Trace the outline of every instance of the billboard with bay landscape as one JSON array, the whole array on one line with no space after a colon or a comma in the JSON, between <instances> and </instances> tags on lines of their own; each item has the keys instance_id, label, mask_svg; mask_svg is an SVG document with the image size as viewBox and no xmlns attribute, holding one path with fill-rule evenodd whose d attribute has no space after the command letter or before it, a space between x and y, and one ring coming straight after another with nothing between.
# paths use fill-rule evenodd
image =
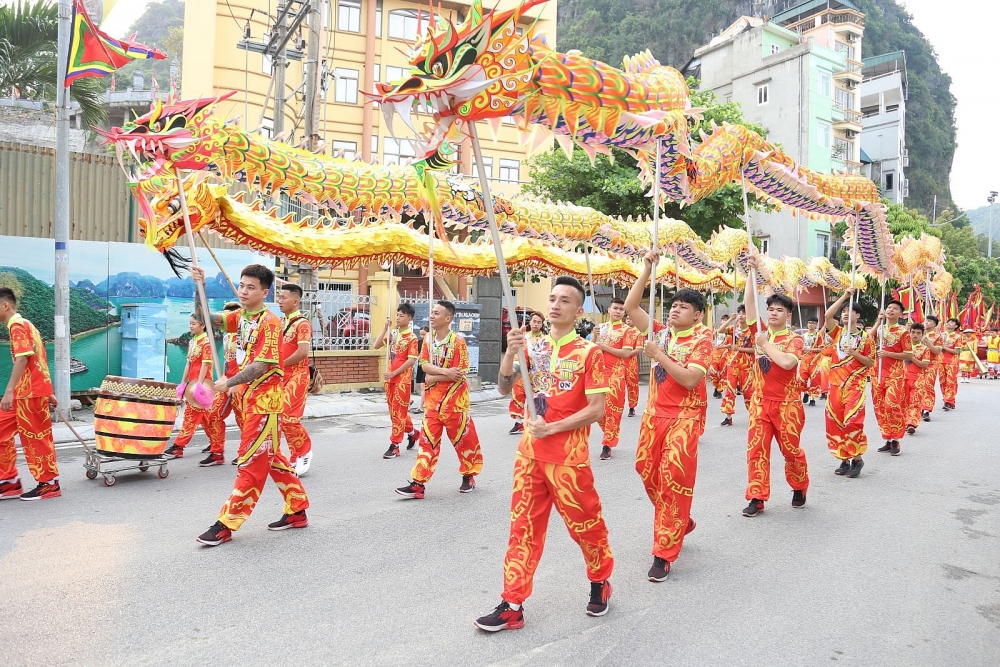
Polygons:
<instances>
[{"instance_id":1,"label":"billboard with bay landscape","mask_svg":"<svg viewBox=\"0 0 1000 667\"><path fill-rule=\"evenodd\" d=\"M167 305L167 379L179 383L183 370L189 337L188 320L194 309L195 287L189 277L178 279L163 256L142 244L72 241L69 246L70 270L71 390L77 392L99 387L105 375L121 374L121 307L128 304L158 303ZM18 295L20 312L37 326L45 340L50 368L54 362L54 260L53 239L0 236L0 286L12 287ZM199 259L207 274L207 294L211 311L220 311L226 302L237 300L225 278L207 252L202 250ZM273 260L245 250L214 250L229 277L237 281L243 266L257 262L273 267ZM6 327L0 326L0 378L8 378L12 367Z\"/></svg>"}]
</instances>

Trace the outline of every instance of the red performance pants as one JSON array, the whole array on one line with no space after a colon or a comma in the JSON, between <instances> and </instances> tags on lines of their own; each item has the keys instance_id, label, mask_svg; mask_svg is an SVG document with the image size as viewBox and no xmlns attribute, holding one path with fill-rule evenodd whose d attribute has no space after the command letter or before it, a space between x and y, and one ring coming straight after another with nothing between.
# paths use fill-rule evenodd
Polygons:
<instances>
[{"instance_id":1,"label":"red performance pants","mask_svg":"<svg viewBox=\"0 0 1000 667\"><path fill-rule=\"evenodd\" d=\"M747 456L748 472L748 484L745 495L747 500L756 499L768 501L770 493L770 456L772 439L776 439L780 450L785 459L785 477L792 490L805 491L809 485L806 455L799 445L804 419L804 410L801 401L795 400L786 402L756 398L750 402Z\"/></svg>"},{"instance_id":2,"label":"red performance pants","mask_svg":"<svg viewBox=\"0 0 1000 667\"><path fill-rule=\"evenodd\" d=\"M813 399L819 398L821 394L829 394L829 357L819 353L814 353L811 355L807 355L803 360L801 370L801 376L806 386L808 395Z\"/></svg>"},{"instance_id":3,"label":"red performance pants","mask_svg":"<svg viewBox=\"0 0 1000 667\"><path fill-rule=\"evenodd\" d=\"M435 409L425 411L417 459L411 473L411 479L425 485L432 477L439 459L442 437L445 429L459 459L459 474L463 476L476 476L482 471L483 459L479 440L474 423L467 411L451 413L445 418Z\"/></svg>"},{"instance_id":4,"label":"red performance pants","mask_svg":"<svg viewBox=\"0 0 1000 667\"><path fill-rule=\"evenodd\" d=\"M926 372L927 376L926 380L927 384L926 390L922 397L924 401L921 409L928 412L933 412L935 401L936 403L936 388L938 380L940 365L937 361L932 361Z\"/></svg>"},{"instance_id":5,"label":"red performance pants","mask_svg":"<svg viewBox=\"0 0 1000 667\"><path fill-rule=\"evenodd\" d=\"M921 413L928 401L926 395L929 391L933 391L933 377L930 373L930 369L925 369L912 380L906 378L907 411L906 420L906 426L919 427L922 420Z\"/></svg>"},{"instance_id":6,"label":"red performance pants","mask_svg":"<svg viewBox=\"0 0 1000 667\"><path fill-rule=\"evenodd\" d=\"M216 393L212 404L206 411L189 403L185 405L181 430L175 440L175 444L182 449L189 444L198 426L201 426L209 440L211 452L220 454L224 453L226 428L223 413L227 400L227 393Z\"/></svg>"},{"instance_id":7,"label":"red performance pants","mask_svg":"<svg viewBox=\"0 0 1000 667\"><path fill-rule=\"evenodd\" d=\"M258 501L267 477L270 476L282 494L285 501L284 514L293 514L309 507L308 498L299 478L279 447L279 415L244 413L237 463L237 475L231 495L222 508L218 520L232 530L237 530L249 517Z\"/></svg>"},{"instance_id":8,"label":"red performance pants","mask_svg":"<svg viewBox=\"0 0 1000 667\"><path fill-rule=\"evenodd\" d=\"M610 391L606 396L604 414L599 424L603 434L602 445L613 448L617 446L620 435L620 428L626 396L624 364L616 364L616 368L611 374L609 382Z\"/></svg>"},{"instance_id":9,"label":"red performance pants","mask_svg":"<svg viewBox=\"0 0 1000 667\"><path fill-rule=\"evenodd\" d=\"M517 422L523 422L525 418L526 404L526 395L523 382L518 374L512 387L511 398L509 405L509 414L512 419Z\"/></svg>"},{"instance_id":10,"label":"red performance pants","mask_svg":"<svg viewBox=\"0 0 1000 667\"><path fill-rule=\"evenodd\" d=\"M872 378L872 397L876 419L880 429L883 441L900 440L905 436L906 419L908 407L905 374L901 372L891 372L884 374L880 382L876 368Z\"/></svg>"},{"instance_id":11,"label":"red performance pants","mask_svg":"<svg viewBox=\"0 0 1000 667\"><path fill-rule=\"evenodd\" d=\"M955 405L958 388L958 375L959 363L958 358L956 355L954 360L950 362L945 361L940 364L940 384L943 400L946 404Z\"/></svg>"},{"instance_id":12,"label":"red performance pants","mask_svg":"<svg viewBox=\"0 0 1000 667\"><path fill-rule=\"evenodd\" d=\"M39 483L48 482L58 477L58 469L56 460L48 398L44 397L14 399L13 409L9 411L0 411L0 481L4 481L17 479L15 434L19 435L25 459L31 476Z\"/></svg>"},{"instance_id":13,"label":"red performance pants","mask_svg":"<svg viewBox=\"0 0 1000 667\"><path fill-rule=\"evenodd\" d=\"M517 453L514 466L510 535L504 563L504 584L502 598L509 603L521 604L531 595L534 575L543 551L549 518L553 505L563 519L572 539L579 545L583 554L589 580L593 582L604 581L611 576L614 562L608 541L608 531L603 518L600 499L595 488L591 466L574 467L534 461Z\"/></svg>"},{"instance_id":14,"label":"red performance pants","mask_svg":"<svg viewBox=\"0 0 1000 667\"><path fill-rule=\"evenodd\" d=\"M631 357L626 361L625 370L625 381L627 393L628 404L630 409L634 409L638 406L639 396L639 361L638 357Z\"/></svg>"},{"instance_id":15,"label":"red performance pants","mask_svg":"<svg viewBox=\"0 0 1000 667\"><path fill-rule=\"evenodd\" d=\"M750 390L750 380L751 374L749 368L734 364L730 364L726 375L726 379L721 406L721 413L732 416L735 412L735 407L736 391L741 390L744 398L744 402L749 413L751 391Z\"/></svg>"},{"instance_id":16,"label":"red performance pants","mask_svg":"<svg viewBox=\"0 0 1000 667\"><path fill-rule=\"evenodd\" d=\"M724 391L726 385L727 367L729 359L729 350L716 348L713 352L708 373L708 379L716 390L721 392Z\"/></svg>"},{"instance_id":17,"label":"red performance pants","mask_svg":"<svg viewBox=\"0 0 1000 667\"><path fill-rule=\"evenodd\" d=\"M704 427L703 420L654 417L644 414L640 432L635 467L643 482L647 495L654 506L653 537L652 555L673 563L681 550L689 520L697 467L697 453L699 437Z\"/></svg>"},{"instance_id":18,"label":"red performance pants","mask_svg":"<svg viewBox=\"0 0 1000 667\"><path fill-rule=\"evenodd\" d=\"M868 444L864 429L866 409L866 398L864 390L864 375L860 375L860 382L854 381L839 385L830 384L826 412L826 428L828 448L837 459L846 460L861 456L866 452Z\"/></svg>"},{"instance_id":19,"label":"red performance pants","mask_svg":"<svg viewBox=\"0 0 1000 667\"><path fill-rule=\"evenodd\" d=\"M284 395L283 410L280 422L281 430L289 447L290 457L292 461L296 460L311 451L311 439L301 421L306 404L309 376L307 371L293 374L286 376L283 391Z\"/></svg>"},{"instance_id":20,"label":"red performance pants","mask_svg":"<svg viewBox=\"0 0 1000 667\"><path fill-rule=\"evenodd\" d=\"M385 388L391 425L390 443L398 445L402 442L404 435L411 433L414 429L409 410L410 404L412 381L403 382L394 379L386 382Z\"/></svg>"}]
</instances>

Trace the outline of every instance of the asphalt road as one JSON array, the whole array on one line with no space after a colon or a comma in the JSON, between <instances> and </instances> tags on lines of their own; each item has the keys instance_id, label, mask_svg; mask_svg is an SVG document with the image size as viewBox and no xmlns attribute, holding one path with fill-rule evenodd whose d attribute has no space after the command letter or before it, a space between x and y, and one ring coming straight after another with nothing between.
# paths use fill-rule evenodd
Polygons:
<instances>
[{"instance_id":1,"label":"asphalt road","mask_svg":"<svg viewBox=\"0 0 1000 667\"><path fill-rule=\"evenodd\" d=\"M698 523L666 583L648 583L652 510L633 466L639 418L623 419L622 444L611 461L598 461L600 431L591 433L592 457L616 561L611 611L598 620L584 615L589 587L580 553L555 514L522 630L487 635L471 624L499 602L515 446L504 404L493 402L473 409L484 447L485 468L474 494L460 495L456 459L448 448L423 501L403 500L392 489L406 482L415 453L388 462L381 459L388 437L386 416L360 416L308 423L318 453L304 482L311 501L309 529L274 533L265 525L281 515L281 495L268 486L254 515L230 543L210 550L193 540L212 523L232 484L233 466L199 469L195 454L206 441L196 437L188 458L169 463L169 479L134 472L121 475L112 489L84 478L80 449L61 451L63 498L33 503L0 502L0 663L6 665L367 664L390 665L1000 665L1000 453L995 432L1000 381L961 385L957 412L936 412L895 458L870 451L862 477L853 481L833 475L836 463L824 446L822 407L807 408L805 438L812 482L805 509L792 510L776 446L771 501L760 518L744 518L746 414L739 405L734 428L719 428L718 401L711 401L709 427L702 439L693 514ZM870 409L868 435L878 433Z\"/></svg>"}]
</instances>

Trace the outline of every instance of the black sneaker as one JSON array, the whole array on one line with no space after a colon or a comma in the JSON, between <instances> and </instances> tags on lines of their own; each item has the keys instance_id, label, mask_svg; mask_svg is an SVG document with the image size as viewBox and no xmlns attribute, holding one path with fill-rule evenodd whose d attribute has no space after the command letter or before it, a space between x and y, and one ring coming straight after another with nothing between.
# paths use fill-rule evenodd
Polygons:
<instances>
[{"instance_id":1,"label":"black sneaker","mask_svg":"<svg viewBox=\"0 0 1000 667\"><path fill-rule=\"evenodd\" d=\"M199 462L199 467L207 467L225 465L224 455L220 453L210 453L207 457Z\"/></svg>"},{"instance_id":2,"label":"black sneaker","mask_svg":"<svg viewBox=\"0 0 1000 667\"><path fill-rule=\"evenodd\" d=\"M200 451L203 453L210 453L211 451L211 445L209 445L207 446Z\"/></svg>"},{"instance_id":3,"label":"black sneaker","mask_svg":"<svg viewBox=\"0 0 1000 667\"><path fill-rule=\"evenodd\" d=\"M399 457L400 453L399 446L395 444L390 443L390 444L387 450L383 455L383 459L389 459Z\"/></svg>"},{"instance_id":4,"label":"black sneaker","mask_svg":"<svg viewBox=\"0 0 1000 667\"><path fill-rule=\"evenodd\" d=\"M519 629L524 627L523 607L516 610L512 609L508 602L503 601L494 610L491 614L479 618L474 621L474 625L480 629L489 632L497 632L502 630Z\"/></svg>"},{"instance_id":5,"label":"black sneaker","mask_svg":"<svg viewBox=\"0 0 1000 667\"><path fill-rule=\"evenodd\" d=\"M231 465L238 465L238 463L239 457L237 456L231 461Z\"/></svg>"},{"instance_id":6,"label":"black sneaker","mask_svg":"<svg viewBox=\"0 0 1000 667\"><path fill-rule=\"evenodd\" d=\"M912 425L907 425L905 430L906 434L910 435L914 435L916 431L916 426Z\"/></svg>"},{"instance_id":7,"label":"black sneaker","mask_svg":"<svg viewBox=\"0 0 1000 667\"><path fill-rule=\"evenodd\" d=\"M850 472L846 475L850 478L857 478L860 474L864 464L863 460L859 457L854 459L851 464Z\"/></svg>"},{"instance_id":8,"label":"black sneaker","mask_svg":"<svg viewBox=\"0 0 1000 667\"><path fill-rule=\"evenodd\" d=\"M407 443L406 450L412 450L416 446L418 438L418 432L414 431L407 435Z\"/></svg>"},{"instance_id":9,"label":"black sneaker","mask_svg":"<svg viewBox=\"0 0 1000 667\"><path fill-rule=\"evenodd\" d=\"M827 394L825 393L821 393L820 398L822 400L827 400Z\"/></svg>"},{"instance_id":10,"label":"black sneaker","mask_svg":"<svg viewBox=\"0 0 1000 667\"><path fill-rule=\"evenodd\" d=\"M511 429L509 430L508 434L514 435L518 435L524 433L524 427L522 422L515 422Z\"/></svg>"},{"instance_id":11,"label":"black sneaker","mask_svg":"<svg viewBox=\"0 0 1000 667\"><path fill-rule=\"evenodd\" d=\"M713 398L717 399L721 399L723 395L721 391L717 389L715 389L713 393Z\"/></svg>"},{"instance_id":12,"label":"black sneaker","mask_svg":"<svg viewBox=\"0 0 1000 667\"><path fill-rule=\"evenodd\" d=\"M600 460L606 460L610 459L612 455L611 452L611 448L608 446L603 446L602 451L600 455Z\"/></svg>"},{"instance_id":13,"label":"black sneaker","mask_svg":"<svg viewBox=\"0 0 1000 667\"><path fill-rule=\"evenodd\" d=\"M305 510L300 510L299 512L291 514L283 514L282 518L275 522L268 524L268 530L275 531L290 529L304 528L308 526L308 521Z\"/></svg>"},{"instance_id":14,"label":"black sneaker","mask_svg":"<svg viewBox=\"0 0 1000 667\"><path fill-rule=\"evenodd\" d=\"M424 485L414 481L411 481L408 485L394 489L396 493L408 499L423 499L425 495L425 489Z\"/></svg>"},{"instance_id":15,"label":"black sneaker","mask_svg":"<svg viewBox=\"0 0 1000 667\"><path fill-rule=\"evenodd\" d=\"M884 446L881 447L876 450L879 452L890 452L892 448L892 446L891 441L886 441Z\"/></svg>"},{"instance_id":16,"label":"black sneaker","mask_svg":"<svg viewBox=\"0 0 1000 667\"><path fill-rule=\"evenodd\" d=\"M752 499L747 507L742 512L743 516L748 517L753 517L758 515L764 511L764 501L756 499Z\"/></svg>"},{"instance_id":17,"label":"black sneaker","mask_svg":"<svg viewBox=\"0 0 1000 667\"><path fill-rule=\"evenodd\" d=\"M926 422L930 422L931 420L931 416L930 412L925 410L926 411L922 411L922 421Z\"/></svg>"},{"instance_id":18,"label":"black sneaker","mask_svg":"<svg viewBox=\"0 0 1000 667\"><path fill-rule=\"evenodd\" d=\"M163 454L163 458L170 459L183 458L184 454L184 449L176 445L171 445Z\"/></svg>"},{"instance_id":19,"label":"black sneaker","mask_svg":"<svg viewBox=\"0 0 1000 667\"><path fill-rule=\"evenodd\" d=\"M196 538L196 541L207 546L217 546L232 540L232 532L228 527L224 526L221 522L217 521L203 534Z\"/></svg>"},{"instance_id":20,"label":"black sneaker","mask_svg":"<svg viewBox=\"0 0 1000 667\"><path fill-rule=\"evenodd\" d=\"M630 408L628 413L628 417L634 417L636 413L635 412L635 408Z\"/></svg>"},{"instance_id":21,"label":"black sneaker","mask_svg":"<svg viewBox=\"0 0 1000 667\"><path fill-rule=\"evenodd\" d=\"M472 492L475 488L475 480L474 476L468 475L463 476L462 483L459 489L460 493L468 493Z\"/></svg>"},{"instance_id":22,"label":"black sneaker","mask_svg":"<svg viewBox=\"0 0 1000 667\"><path fill-rule=\"evenodd\" d=\"M591 589L590 600L587 606L586 612L588 616L597 617L605 615L608 611L610 598L612 593L612 587L609 580L601 582L591 582Z\"/></svg>"},{"instance_id":23,"label":"black sneaker","mask_svg":"<svg viewBox=\"0 0 1000 667\"><path fill-rule=\"evenodd\" d=\"M851 463L847 460L843 460L838 468L834 471L836 475L846 475L849 471L851 467Z\"/></svg>"},{"instance_id":24,"label":"black sneaker","mask_svg":"<svg viewBox=\"0 0 1000 667\"><path fill-rule=\"evenodd\" d=\"M721 422L721 426L731 426L733 425L733 421L731 416L728 416Z\"/></svg>"},{"instance_id":25,"label":"black sneaker","mask_svg":"<svg viewBox=\"0 0 1000 667\"><path fill-rule=\"evenodd\" d=\"M890 452L892 456L897 456L901 453L899 441L893 440L891 443L891 452Z\"/></svg>"},{"instance_id":26,"label":"black sneaker","mask_svg":"<svg viewBox=\"0 0 1000 667\"><path fill-rule=\"evenodd\" d=\"M51 480L53 481L39 483L33 490L23 493L18 497L23 501L34 501L44 499L55 498L61 496L61 489L58 480Z\"/></svg>"},{"instance_id":27,"label":"black sneaker","mask_svg":"<svg viewBox=\"0 0 1000 667\"><path fill-rule=\"evenodd\" d=\"M809 405L810 407L814 407L816 406L816 402L815 399L810 399L809 401Z\"/></svg>"},{"instance_id":28,"label":"black sneaker","mask_svg":"<svg viewBox=\"0 0 1000 667\"><path fill-rule=\"evenodd\" d=\"M809 396L807 392L802 395L802 402L803 404L807 404L809 400Z\"/></svg>"},{"instance_id":29,"label":"black sneaker","mask_svg":"<svg viewBox=\"0 0 1000 667\"><path fill-rule=\"evenodd\" d=\"M806 492L803 490L793 490L793 494L791 504L793 508L802 508L806 503Z\"/></svg>"},{"instance_id":30,"label":"black sneaker","mask_svg":"<svg viewBox=\"0 0 1000 667\"><path fill-rule=\"evenodd\" d=\"M648 580L652 582L661 582L666 581L670 573L671 565L668 561L659 557L654 557L653 563L647 574Z\"/></svg>"}]
</instances>

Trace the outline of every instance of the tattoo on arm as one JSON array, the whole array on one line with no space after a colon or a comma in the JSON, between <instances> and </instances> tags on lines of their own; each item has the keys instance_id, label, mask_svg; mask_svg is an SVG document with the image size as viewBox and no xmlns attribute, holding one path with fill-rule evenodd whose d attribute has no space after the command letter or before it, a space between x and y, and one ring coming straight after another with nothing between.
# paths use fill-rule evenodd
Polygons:
<instances>
[{"instance_id":1,"label":"tattoo on arm","mask_svg":"<svg viewBox=\"0 0 1000 667\"><path fill-rule=\"evenodd\" d=\"M248 383L256 379L265 373L269 368L270 364L262 362L251 362L241 371L227 381L226 384L227 388L231 388L235 386Z\"/></svg>"},{"instance_id":2,"label":"tattoo on arm","mask_svg":"<svg viewBox=\"0 0 1000 667\"><path fill-rule=\"evenodd\" d=\"M516 374L516 371L508 375L500 374L498 376L498 391L504 396L511 392Z\"/></svg>"}]
</instances>

